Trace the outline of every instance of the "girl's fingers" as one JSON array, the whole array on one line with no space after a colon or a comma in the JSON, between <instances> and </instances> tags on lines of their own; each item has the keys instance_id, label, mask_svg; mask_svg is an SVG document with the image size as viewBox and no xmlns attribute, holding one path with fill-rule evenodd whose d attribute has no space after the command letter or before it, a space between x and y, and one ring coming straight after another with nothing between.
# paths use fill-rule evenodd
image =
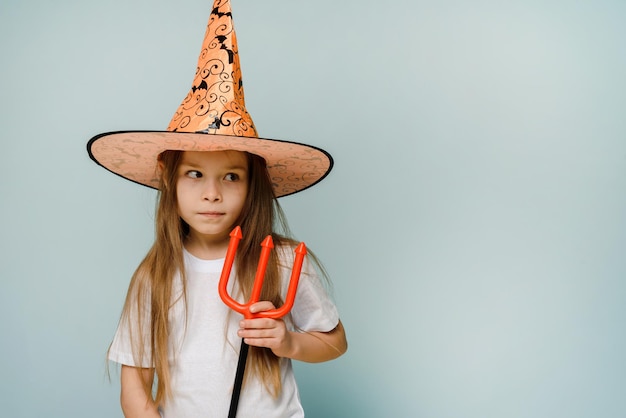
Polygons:
<instances>
[{"instance_id":1,"label":"girl's fingers","mask_svg":"<svg viewBox=\"0 0 626 418\"><path fill-rule=\"evenodd\" d=\"M238 336L244 338L245 342L250 345L269 348L273 350L281 346L285 338L287 331L284 323L281 319L263 318L254 318L252 319L242 319L239 324L240 328L238 332ZM275 309L275 306L270 301L261 301L250 305L250 313L256 313Z\"/></svg>"},{"instance_id":2,"label":"girl's fingers","mask_svg":"<svg viewBox=\"0 0 626 418\"><path fill-rule=\"evenodd\" d=\"M239 324L240 328L245 329L265 329L276 328L278 325L278 320L273 319L269 318L259 318L253 319L241 320Z\"/></svg>"},{"instance_id":3,"label":"girl's fingers","mask_svg":"<svg viewBox=\"0 0 626 418\"><path fill-rule=\"evenodd\" d=\"M286 332L286 328L283 321L269 318L259 318L255 319L241 320L239 325L238 336L245 338L266 338L273 339L275 338L281 340L284 336Z\"/></svg>"},{"instance_id":4,"label":"girl's fingers","mask_svg":"<svg viewBox=\"0 0 626 418\"><path fill-rule=\"evenodd\" d=\"M262 301L254 303L250 307L250 312L252 313L256 313L270 310L275 309L275 307L272 302L268 301Z\"/></svg>"},{"instance_id":5,"label":"girl's fingers","mask_svg":"<svg viewBox=\"0 0 626 418\"><path fill-rule=\"evenodd\" d=\"M257 329L253 330L247 329L240 329L237 335L243 338L262 339L266 339L277 338L281 335L277 333L272 329Z\"/></svg>"}]
</instances>

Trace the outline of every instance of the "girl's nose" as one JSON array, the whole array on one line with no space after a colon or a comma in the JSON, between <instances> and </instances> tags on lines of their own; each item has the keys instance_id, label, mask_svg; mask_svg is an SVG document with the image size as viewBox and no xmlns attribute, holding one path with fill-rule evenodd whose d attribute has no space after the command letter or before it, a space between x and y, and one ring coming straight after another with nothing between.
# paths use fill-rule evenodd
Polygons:
<instances>
[{"instance_id":1,"label":"girl's nose","mask_svg":"<svg viewBox=\"0 0 626 418\"><path fill-rule=\"evenodd\" d=\"M207 200L213 202L221 200L221 192L220 185L215 181L210 180L207 181L203 190L202 199Z\"/></svg>"}]
</instances>

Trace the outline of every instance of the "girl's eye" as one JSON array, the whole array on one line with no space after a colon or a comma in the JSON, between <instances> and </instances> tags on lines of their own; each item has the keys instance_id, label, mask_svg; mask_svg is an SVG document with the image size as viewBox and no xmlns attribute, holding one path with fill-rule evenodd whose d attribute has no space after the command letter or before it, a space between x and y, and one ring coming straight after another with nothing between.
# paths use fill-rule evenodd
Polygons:
<instances>
[{"instance_id":1,"label":"girl's eye","mask_svg":"<svg viewBox=\"0 0 626 418\"><path fill-rule=\"evenodd\" d=\"M225 180L230 181L238 181L240 178L238 174L234 173L229 173L225 176Z\"/></svg>"},{"instance_id":2,"label":"girl's eye","mask_svg":"<svg viewBox=\"0 0 626 418\"><path fill-rule=\"evenodd\" d=\"M195 179L200 178L202 177L202 173L198 171L194 170L191 170L186 173L186 176Z\"/></svg>"}]
</instances>

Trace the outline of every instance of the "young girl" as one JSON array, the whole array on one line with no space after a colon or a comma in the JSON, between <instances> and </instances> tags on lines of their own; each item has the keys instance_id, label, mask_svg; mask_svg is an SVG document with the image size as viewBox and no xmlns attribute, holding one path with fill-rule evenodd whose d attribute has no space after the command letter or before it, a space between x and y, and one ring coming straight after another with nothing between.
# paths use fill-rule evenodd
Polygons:
<instances>
[{"instance_id":1,"label":"young girl","mask_svg":"<svg viewBox=\"0 0 626 418\"><path fill-rule=\"evenodd\" d=\"M240 225L245 235L239 247L235 266L238 288L234 289L247 300L258 262L263 238L272 233L275 249L267 270L261 301L250 308L253 313L281 306L292 264L294 241L273 232L273 225L284 223L263 159L253 154L237 151L195 152L165 151L160 158L162 186L156 214L157 237L153 246L133 277L120 326L109 352L109 359L122 364L122 406L126 416L159 416L156 409L160 406L165 417L227 416L241 337L250 345L249 370L239 404L239 416L281 417L304 416L289 359L311 362L327 361L337 357L346 351L345 333L336 311L312 268L305 264L292 314L286 320L263 319L244 320L238 315L230 312L217 295L217 286L233 226ZM150 397L154 373L158 376L155 400Z\"/></svg>"},{"instance_id":2,"label":"young girl","mask_svg":"<svg viewBox=\"0 0 626 418\"><path fill-rule=\"evenodd\" d=\"M276 198L304 190L322 180L332 168L332 158L324 150L304 144L259 138L244 103L238 55L229 0L215 0L191 90L175 114L167 131L138 131L112 132L99 135L89 141L88 150L92 159L115 174L158 190L154 244L133 275L118 328L108 353L108 359L121 364L121 404L126 417L227 417L241 340L249 345L248 363L238 407L239 417L300 417L304 415L292 369L291 359L309 362L329 361L343 354L347 347L344 329L337 312L313 266L305 260L294 305L290 313L282 319L257 318L246 319L226 306L218 296L218 284L232 229L240 225L243 235L236 256L228 291L242 301L248 300L265 236L271 235L275 246L267 266L261 300L249 308L253 314L282 306L293 264L295 244Z\"/></svg>"}]
</instances>

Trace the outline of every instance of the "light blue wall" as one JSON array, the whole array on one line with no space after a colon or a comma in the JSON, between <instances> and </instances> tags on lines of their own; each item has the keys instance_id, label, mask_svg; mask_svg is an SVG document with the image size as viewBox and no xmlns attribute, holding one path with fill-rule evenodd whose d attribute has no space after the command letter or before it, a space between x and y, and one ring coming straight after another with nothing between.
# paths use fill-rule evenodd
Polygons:
<instances>
[{"instance_id":1,"label":"light blue wall","mask_svg":"<svg viewBox=\"0 0 626 418\"><path fill-rule=\"evenodd\" d=\"M312 143L332 152L337 167L322 185L282 201L295 233L321 256L333 276L336 296L349 337L350 351L336 362L296 367L309 417L529 418L626 417L626 256L626 2L616 0L550 1L508 1L232 0L248 107L262 136ZM190 86L210 7L210 1L109 0L105 1L4 0L0 5L0 322L0 415L10 417L119 417L117 373L106 379L104 356L117 321L130 274L151 243L154 193L107 173L89 160L84 147L89 137L107 130L164 129Z\"/></svg>"}]
</instances>

